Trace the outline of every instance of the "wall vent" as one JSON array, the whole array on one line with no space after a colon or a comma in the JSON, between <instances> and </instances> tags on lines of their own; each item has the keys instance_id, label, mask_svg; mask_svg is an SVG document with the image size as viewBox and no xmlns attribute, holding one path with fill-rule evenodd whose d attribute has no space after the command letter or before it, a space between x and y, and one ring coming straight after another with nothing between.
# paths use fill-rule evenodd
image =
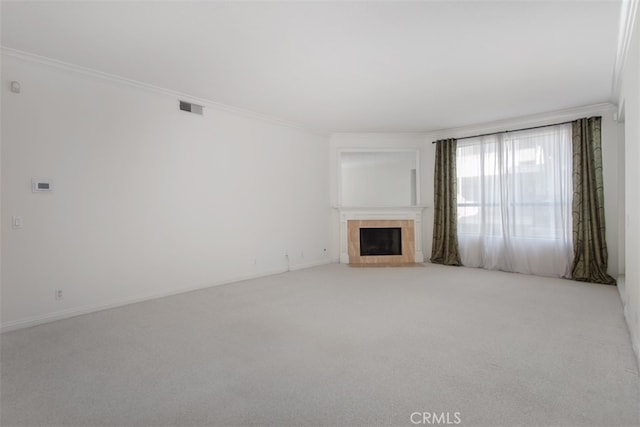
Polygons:
<instances>
[{"instance_id":1,"label":"wall vent","mask_svg":"<svg viewBox=\"0 0 640 427\"><path fill-rule=\"evenodd\" d=\"M202 115L203 113L203 106L191 103L184 101L180 101L180 105L179 106L180 110L197 114Z\"/></svg>"}]
</instances>

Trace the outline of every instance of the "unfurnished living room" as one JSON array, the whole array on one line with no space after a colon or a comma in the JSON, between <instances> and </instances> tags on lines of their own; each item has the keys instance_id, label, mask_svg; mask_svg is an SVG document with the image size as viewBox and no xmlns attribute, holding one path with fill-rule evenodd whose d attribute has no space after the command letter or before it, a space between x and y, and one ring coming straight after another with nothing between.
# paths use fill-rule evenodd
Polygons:
<instances>
[{"instance_id":1,"label":"unfurnished living room","mask_svg":"<svg viewBox=\"0 0 640 427\"><path fill-rule=\"evenodd\" d=\"M1 1L1 79L0 426L402 426L425 425L504 426L640 426L640 155L640 24L638 0L368 1Z\"/></svg>"}]
</instances>

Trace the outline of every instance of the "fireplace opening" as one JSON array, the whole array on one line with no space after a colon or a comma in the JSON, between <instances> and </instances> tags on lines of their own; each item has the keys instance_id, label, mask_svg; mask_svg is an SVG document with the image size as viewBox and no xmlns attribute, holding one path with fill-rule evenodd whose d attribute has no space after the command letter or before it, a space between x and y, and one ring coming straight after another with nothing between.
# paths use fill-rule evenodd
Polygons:
<instances>
[{"instance_id":1,"label":"fireplace opening","mask_svg":"<svg viewBox=\"0 0 640 427\"><path fill-rule=\"evenodd\" d=\"M386 228L360 228L360 256L402 255L402 250L401 227L388 227Z\"/></svg>"}]
</instances>

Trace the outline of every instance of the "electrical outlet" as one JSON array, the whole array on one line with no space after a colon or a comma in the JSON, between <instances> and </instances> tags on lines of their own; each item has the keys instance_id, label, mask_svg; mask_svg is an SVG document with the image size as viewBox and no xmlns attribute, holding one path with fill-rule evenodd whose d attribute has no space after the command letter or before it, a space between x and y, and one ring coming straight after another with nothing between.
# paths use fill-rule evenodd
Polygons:
<instances>
[{"instance_id":1,"label":"electrical outlet","mask_svg":"<svg viewBox=\"0 0 640 427\"><path fill-rule=\"evenodd\" d=\"M63 299L63 291L60 289L56 289L55 292L55 299L58 300L58 301Z\"/></svg>"},{"instance_id":2,"label":"electrical outlet","mask_svg":"<svg viewBox=\"0 0 640 427\"><path fill-rule=\"evenodd\" d=\"M12 228L15 229L19 229L23 228L23 220L21 216L12 216Z\"/></svg>"}]
</instances>

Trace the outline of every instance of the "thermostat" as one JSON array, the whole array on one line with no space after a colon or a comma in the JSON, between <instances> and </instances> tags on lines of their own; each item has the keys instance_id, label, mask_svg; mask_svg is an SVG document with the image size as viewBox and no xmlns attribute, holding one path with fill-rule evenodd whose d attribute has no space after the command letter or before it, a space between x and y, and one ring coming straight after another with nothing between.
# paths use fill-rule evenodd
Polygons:
<instances>
[{"instance_id":1,"label":"thermostat","mask_svg":"<svg viewBox=\"0 0 640 427\"><path fill-rule=\"evenodd\" d=\"M32 179L32 191L35 192L51 192L53 188L52 182L51 180L43 179L34 179L36 178Z\"/></svg>"}]
</instances>

